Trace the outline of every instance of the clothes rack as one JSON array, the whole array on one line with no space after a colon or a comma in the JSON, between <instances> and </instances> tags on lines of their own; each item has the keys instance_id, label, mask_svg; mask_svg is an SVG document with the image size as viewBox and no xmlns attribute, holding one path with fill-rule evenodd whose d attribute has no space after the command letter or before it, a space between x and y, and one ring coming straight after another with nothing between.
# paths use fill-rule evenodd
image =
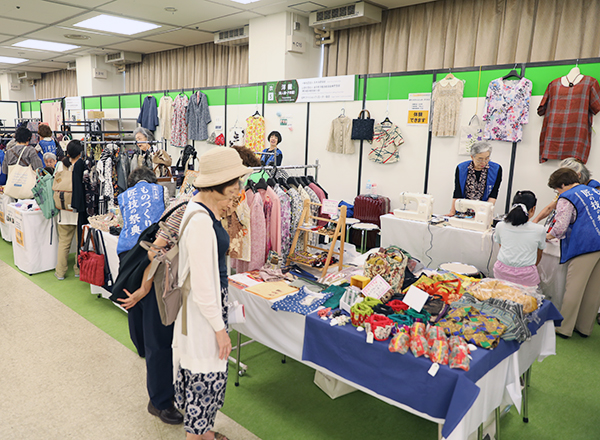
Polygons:
<instances>
[{"instance_id":1,"label":"clothes rack","mask_svg":"<svg viewBox=\"0 0 600 440\"><path fill-rule=\"evenodd\" d=\"M249 167L249 168L257 171L270 169L269 170L275 169L282 170L286 170L301 169L306 170L311 168L315 168L315 181L318 181L318 170L321 166L318 159L316 159L315 164L301 165L274 166L274 165L255 167Z\"/></svg>"}]
</instances>

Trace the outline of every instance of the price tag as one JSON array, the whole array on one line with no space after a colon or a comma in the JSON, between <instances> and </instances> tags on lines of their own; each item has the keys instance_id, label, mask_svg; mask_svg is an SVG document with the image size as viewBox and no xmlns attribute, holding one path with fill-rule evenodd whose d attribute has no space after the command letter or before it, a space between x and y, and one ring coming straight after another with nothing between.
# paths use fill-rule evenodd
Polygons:
<instances>
[{"instance_id":1,"label":"price tag","mask_svg":"<svg viewBox=\"0 0 600 440\"><path fill-rule=\"evenodd\" d=\"M433 377L435 377L439 369L439 364L434 362L428 371L428 375L429 374Z\"/></svg>"},{"instance_id":2,"label":"price tag","mask_svg":"<svg viewBox=\"0 0 600 440\"><path fill-rule=\"evenodd\" d=\"M403 300L404 303L418 312L420 312L425 303L430 296L424 291L411 285L408 291Z\"/></svg>"},{"instance_id":3,"label":"price tag","mask_svg":"<svg viewBox=\"0 0 600 440\"><path fill-rule=\"evenodd\" d=\"M392 288L380 275L376 275L362 290L362 293L366 296L374 298L379 299L387 292Z\"/></svg>"},{"instance_id":4,"label":"price tag","mask_svg":"<svg viewBox=\"0 0 600 440\"><path fill-rule=\"evenodd\" d=\"M367 332L366 342L370 344L373 344L374 340L374 336L372 332Z\"/></svg>"},{"instance_id":5,"label":"price tag","mask_svg":"<svg viewBox=\"0 0 600 440\"><path fill-rule=\"evenodd\" d=\"M323 214L327 214L331 216L337 216L338 212L338 201L328 199L324 199L322 203L321 213Z\"/></svg>"}]
</instances>

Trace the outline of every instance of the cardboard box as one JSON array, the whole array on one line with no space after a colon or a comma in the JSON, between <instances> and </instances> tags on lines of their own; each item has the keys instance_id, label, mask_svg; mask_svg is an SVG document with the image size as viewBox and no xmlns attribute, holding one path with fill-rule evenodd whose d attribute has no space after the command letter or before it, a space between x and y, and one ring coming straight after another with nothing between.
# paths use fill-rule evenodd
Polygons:
<instances>
[{"instance_id":1,"label":"cardboard box","mask_svg":"<svg viewBox=\"0 0 600 440\"><path fill-rule=\"evenodd\" d=\"M105 117L105 115L104 111L93 111L89 110L87 114L88 119L101 119Z\"/></svg>"},{"instance_id":2,"label":"cardboard box","mask_svg":"<svg viewBox=\"0 0 600 440\"><path fill-rule=\"evenodd\" d=\"M321 372L315 371L314 383L332 399L357 391L355 388L347 384Z\"/></svg>"},{"instance_id":3,"label":"cardboard box","mask_svg":"<svg viewBox=\"0 0 600 440\"><path fill-rule=\"evenodd\" d=\"M351 277L351 282L350 284L357 287L362 290L371 280L370 278L363 276L357 275L355 275Z\"/></svg>"}]
</instances>

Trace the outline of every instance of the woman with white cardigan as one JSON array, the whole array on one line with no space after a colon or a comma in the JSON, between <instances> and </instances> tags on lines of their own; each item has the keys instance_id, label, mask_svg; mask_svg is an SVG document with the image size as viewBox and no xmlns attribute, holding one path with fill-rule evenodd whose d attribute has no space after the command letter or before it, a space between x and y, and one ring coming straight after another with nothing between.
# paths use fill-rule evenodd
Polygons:
<instances>
[{"instance_id":1,"label":"woman with white cardigan","mask_svg":"<svg viewBox=\"0 0 600 440\"><path fill-rule=\"evenodd\" d=\"M189 202L181 222L179 249L179 283L184 286L183 305L175 322L173 342L173 359L175 383L175 401L178 408L185 411L184 424L188 440L227 440L222 434L212 431L217 411L223 406L227 379L227 362L232 346L227 330L227 292L228 286L226 262L226 255L229 245L229 236L220 221L240 191L239 178L253 171L245 166L235 149L216 147L203 154L200 159L200 174L193 184L199 191Z\"/></svg>"}]
</instances>

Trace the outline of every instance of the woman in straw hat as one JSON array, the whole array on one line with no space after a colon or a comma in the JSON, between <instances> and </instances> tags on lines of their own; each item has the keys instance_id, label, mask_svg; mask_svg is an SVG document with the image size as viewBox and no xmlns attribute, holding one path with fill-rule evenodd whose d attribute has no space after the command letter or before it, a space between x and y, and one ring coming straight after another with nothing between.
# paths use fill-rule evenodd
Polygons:
<instances>
[{"instance_id":1,"label":"woman in straw hat","mask_svg":"<svg viewBox=\"0 0 600 440\"><path fill-rule=\"evenodd\" d=\"M229 245L229 237L220 220L231 206L233 198L238 195L240 188L239 178L252 171L244 166L241 159L235 149L216 147L201 155L199 167L200 174L193 184L199 191L188 204L181 222L179 249L179 280L189 294L184 294L183 306L175 322L173 345L173 359L175 371L175 394L176 406L185 411L184 424L188 439L217 440L227 440L222 434L212 431L217 411L223 406L227 379L227 362L232 346L227 330L227 287L226 253Z\"/></svg>"}]
</instances>

